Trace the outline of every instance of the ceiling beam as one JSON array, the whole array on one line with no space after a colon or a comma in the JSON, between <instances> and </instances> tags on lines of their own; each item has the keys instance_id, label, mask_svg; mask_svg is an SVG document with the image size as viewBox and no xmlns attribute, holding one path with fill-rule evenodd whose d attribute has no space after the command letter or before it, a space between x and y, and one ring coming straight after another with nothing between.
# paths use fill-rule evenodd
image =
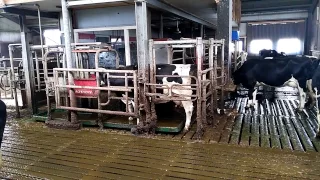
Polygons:
<instances>
[{"instance_id":1,"label":"ceiling beam","mask_svg":"<svg viewBox=\"0 0 320 180\"><path fill-rule=\"evenodd\" d=\"M282 10L301 9L309 9L309 8L312 4L312 0L286 0L282 1L276 0L268 0L266 1L246 1L242 2L242 11L243 13L248 12L268 11L275 10Z\"/></svg>"},{"instance_id":2,"label":"ceiling beam","mask_svg":"<svg viewBox=\"0 0 320 180\"><path fill-rule=\"evenodd\" d=\"M311 4L309 11L311 13L313 13L317 6L319 2L319 0L313 0L312 2L312 6Z\"/></svg>"},{"instance_id":3,"label":"ceiling beam","mask_svg":"<svg viewBox=\"0 0 320 180\"><path fill-rule=\"evenodd\" d=\"M147 3L152 6L159 9L166 11L181 17L192 21L201 24L210 28L216 29L216 25L203 19L196 16L183 10L176 7L170 4L162 2L163 1L155 0L147 0Z\"/></svg>"},{"instance_id":4,"label":"ceiling beam","mask_svg":"<svg viewBox=\"0 0 320 180\"><path fill-rule=\"evenodd\" d=\"M241 18L241 22L255 22L264 21L289 20L297 20L306 19L308 16L308 11L299 11L301 12L294 11L290 11L292 12L274 13L268 13L250 14L243 14Z\"/></svg>"},{"instance_id":5,"label":"ceiling beam","mask_svg":"<svg viewBox=\"0 0 320 180\"><path fill-rule=\"evenodd\" d=\"M8 13L20 15L25 16L36 16L36 17L38 16L38 12L34 10L24 9L12 7L5 7L7 8L3 8L3 12ZM59 13L55 12L41 12L40 14L42 18L49 18L58 19L59 17Z\"/></svg>"},{"instance_id":6,"label":"ceiling beam","mask_svg":"<svg viewBox=\"0 0 320 180\"><path fill-rule=\"evenodd\" d=\"M0 6L3 5L11 5L15 4L28 3L41 1L43 0L0 0Z\"/></svg>"},{"instance_id":7,"label":"ceiling beam","mask_svg":"<svg viewBox=\"0 0 320 180\"><path fill-rule=\"evenodd\" d=\"M129 0L93 0L95 1L91 0L78 0L76 1L69 1L67 2L67 6L68 8L73 7L87 5L91 5L105 3L123 2L133 2Z\"/></svg>"},{"instance_id":8,"label":"ceiling beam","mask_svg":"<svg viewBox=\"0 0 320 180\"><path fill-rule=\"evenodd\" d=\"M7 14L3 13L0 13L0 17L1 16L19 25L20 25L19 22L19 18L18 17L16 18Z\"/></svg>"},{"instance_id":9,"label":"ceiling beam","mask_svg":"<svg viewBox=\"0 0 320 180\"><path fill-rule=\"evenodd\" d=\"M307 5L309 4L305 5L293 5L285 6L269 7L256 8L250 9L242 9L242 13L260 12L264 12L277 11L286 11L294 9L298 9L302 10L303 9L308 10L311 5Z\"/></svg>"}]
</instances>

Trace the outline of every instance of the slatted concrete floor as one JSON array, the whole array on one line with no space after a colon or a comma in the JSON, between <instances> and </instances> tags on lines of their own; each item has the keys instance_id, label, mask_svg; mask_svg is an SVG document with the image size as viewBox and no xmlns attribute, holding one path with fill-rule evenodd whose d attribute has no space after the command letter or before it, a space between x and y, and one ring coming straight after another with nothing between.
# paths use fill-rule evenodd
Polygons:
<instances>
[{"instance_id":1,"label":"slatted concrete floor","mask_svg":"<svg viewBox=\"0 0 320 180\"><path fill-rule=\"evenodd\" d=\"M304 151L320 151L320 140L315 138L317 127L318 127L316 117L315 109L309 110L305 110L299 114L295 110L298 106L298 100L288 100L278 99L273 103L266 101L262 104L257 105L255 111L244 109L249 99L245 98L238 98L237 100L229 103L228 107L236 110L237 114L233 113L229 116L215 117L213 128L209 128L204 136L204 141L214 143L218 142L221 143L237 144L247 146L254 146L269 147L279 149L284 149ZM194 125L191 130L185 134L181 134L173 136L174 139L191 140L195 138L196 125Z\"/></svg>"},{"instance_id":2,"label":"slatted concrete floor","mask_svg":"<svg viewBox=\"0 0 320 180\"><path fill-rule=\"evenodd\" d=\"M318 153L310 152L306 153L297 151L275 150L260 148L241 147L226 144L190 143L181 141L163 140L151 138L144 138L132 136L126 132L122 134L105 131L101 132L92 130L71 131L47 129L40 123L20 123L10 122L6 127L3 145L3 152L4 166L0 174L3 178L18 179L211 179L320 179L320 158Z\"/></svg>"}]
</instances>

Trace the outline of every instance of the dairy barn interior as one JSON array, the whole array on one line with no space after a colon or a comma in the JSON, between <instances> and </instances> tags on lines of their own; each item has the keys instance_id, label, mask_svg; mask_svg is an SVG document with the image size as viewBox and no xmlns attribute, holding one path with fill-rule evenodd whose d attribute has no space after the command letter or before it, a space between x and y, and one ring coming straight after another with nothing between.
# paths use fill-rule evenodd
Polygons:
<instances>
[{"instance_id":1,"label":"dairy barn interior","mask_svg":"<svg viewBox=\"0 0 320 180\"><path fill-rule=\"evenodd\" d=\"M320 155L318 88L320 89L319 48L319 0L102 0L0 0L0 101L1 179L241 179L320 179Z\"/></svg>"}]
</instances>

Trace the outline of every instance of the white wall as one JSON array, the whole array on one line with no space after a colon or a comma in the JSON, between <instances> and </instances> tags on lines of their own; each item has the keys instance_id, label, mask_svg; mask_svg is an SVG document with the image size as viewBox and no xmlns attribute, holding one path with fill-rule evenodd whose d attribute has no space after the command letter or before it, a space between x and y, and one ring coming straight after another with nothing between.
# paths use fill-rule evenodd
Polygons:
<instances>
[{"instance_id":1,"label":"white wall","mask_svg":"<svg viewBox=\"0 0 320 180\"><path fill-rule=\"evenodd\" d=\"M247 28L247 23L240 23L240 28L239 26L240 33L240 37L245 37L247 32L246 26Z\"/></svg>"},{"instance_id":2,"label":"white wall","mask_svg":"<svg viewBox=\"0 0 320 180\"><path fill-rule=\"evenodd\" d=\"M87 28L107 27L118 26L131 26L136 24L135 21L135 7L133 6L123 6L119 7L114 7L102 8L92 9L76 10L75 15L76 25L78 29Z\"/></svg>"},{"instance_id":3,"label":"white wall","mask_svg":"<svg viewBox=\"0 0 320 180\"><path fill-rule=\"evenodd\" d=\"M0 42L13 43L17 43L21 41L21 37L19 32L0 32Z\"/></svg>"}]
</instances>

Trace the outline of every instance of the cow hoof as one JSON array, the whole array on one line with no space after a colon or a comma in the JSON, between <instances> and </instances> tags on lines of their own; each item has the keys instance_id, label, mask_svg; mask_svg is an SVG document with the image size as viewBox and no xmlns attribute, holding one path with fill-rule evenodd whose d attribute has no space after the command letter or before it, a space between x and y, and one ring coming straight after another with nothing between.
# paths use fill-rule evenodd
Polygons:
<instances>
[{"instance_id":1,"label":"cow hoof","mask_svg":"<svg viewBox=\"0 0 320 180\"><path fill-rule=\"evenodd\" d=\"M298 108L296 108L296 112L302 112L303 110L304 109Z\"/></svg>"},{"instance_id":2,"label":"cow hoof","mask_svg":"<svg viewBox=\"0 0 320 180\"><path fill-rule=\"evenodd\" d=\"M188 128L184 128L183 133L185 133L189 131L189 129Z\"/></svg>"}]
</instances>

